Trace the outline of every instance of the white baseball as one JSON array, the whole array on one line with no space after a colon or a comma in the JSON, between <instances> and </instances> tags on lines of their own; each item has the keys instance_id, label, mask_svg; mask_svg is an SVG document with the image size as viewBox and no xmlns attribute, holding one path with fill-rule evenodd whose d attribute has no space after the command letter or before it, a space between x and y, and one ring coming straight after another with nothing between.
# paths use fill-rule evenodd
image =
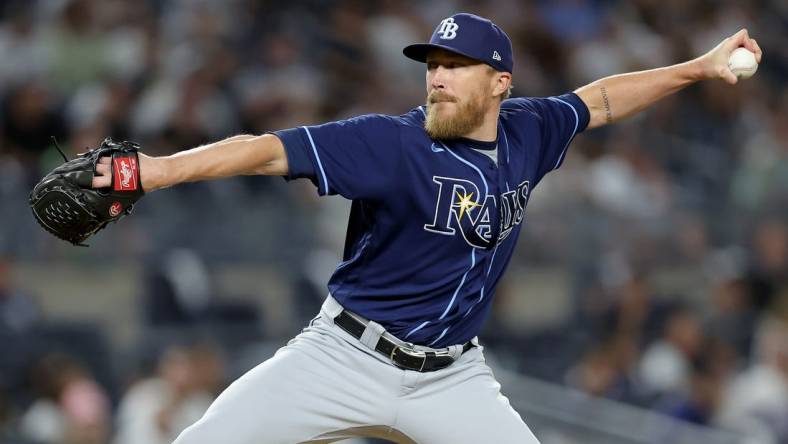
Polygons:
<instances>
[{"instance_id":1,"label":"white baseball","mask_svg":"<svg viewBox=\"0 0 788 444\"><path fill-rule=\"evenodd\" d=\"M728 65L733 74L739 78L746 79L751 77L757 71L758 65L754 53L743 47L739 47L732 52L729 58Z\"/></svg>"}]
</instances>

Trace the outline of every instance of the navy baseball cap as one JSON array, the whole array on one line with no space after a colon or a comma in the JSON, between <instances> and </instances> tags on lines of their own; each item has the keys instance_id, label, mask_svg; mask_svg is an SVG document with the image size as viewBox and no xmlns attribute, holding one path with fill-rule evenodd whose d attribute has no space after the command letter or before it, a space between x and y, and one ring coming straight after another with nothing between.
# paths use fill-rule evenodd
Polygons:
<instances>
[{"instance_id":1,"label":"navy baseball cap","mask_svg":"<svg viewBox=\"0 0 788 444\"><path fill-rule=\"evenodd\" d=\"M441 21L433 33L429 43L421 43L409 45L403 49L403 54L409 58L421 62L426 62L426 57L429 50L438 48L463 55L480 61L489 65L498 71L511 73L513 69L513 54L511 41L505 32L489 20L479 16L467 13L458 13Z\"/></svg>"}]
</instances>

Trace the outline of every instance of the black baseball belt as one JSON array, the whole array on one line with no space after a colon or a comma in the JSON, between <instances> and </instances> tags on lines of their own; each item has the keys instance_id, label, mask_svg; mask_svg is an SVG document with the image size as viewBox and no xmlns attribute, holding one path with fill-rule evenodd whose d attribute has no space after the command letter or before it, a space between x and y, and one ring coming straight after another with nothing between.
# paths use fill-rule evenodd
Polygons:
<instances>
[{"instance_id":1,"label":"black baseball belt","mask_svg":"<svg viewBox=\"0 0 788 444\"><path fill-rule=\"evenodd\" d=\"M428 372L443 369L452 364L455 360L446 348L432 351L424 351L400 345L382 335L381 335L374 349L391 360L392 363L401 368L421 372ZM365 323L357 319L345 309L339 315L334 318L334 323L355 338L360 340L367 327ZM462 345L462 353L467 351L475 345L469 341Z\"/></svg>"}]
</instances>

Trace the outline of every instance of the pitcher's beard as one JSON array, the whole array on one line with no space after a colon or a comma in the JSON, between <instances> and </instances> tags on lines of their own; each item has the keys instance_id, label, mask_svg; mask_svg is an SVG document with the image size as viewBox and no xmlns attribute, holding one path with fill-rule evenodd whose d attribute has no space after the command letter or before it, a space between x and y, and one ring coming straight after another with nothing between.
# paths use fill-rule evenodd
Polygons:
<instances>
[{"instance_id":1,"label":"pitcher's beard","mask_svg":"<svg viewBox=\"0 0 788 444\"><path fill-rule=\"evenodd\" d=\"M456 139L465 136L482 125L485 114L483 104L479 97L473 97L466 102L459 105L455 113L449 115L445 112L439 114L436 108L439 103L431 103L428 97L426 108L425 130L432 139Z\"/></svg>"}]
</instances>

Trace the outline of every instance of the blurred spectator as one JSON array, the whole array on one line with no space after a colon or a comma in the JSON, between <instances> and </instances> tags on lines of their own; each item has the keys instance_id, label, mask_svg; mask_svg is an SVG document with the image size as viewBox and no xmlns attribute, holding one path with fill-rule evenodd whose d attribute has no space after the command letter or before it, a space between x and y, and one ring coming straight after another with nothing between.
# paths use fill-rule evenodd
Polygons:
<instances>
[{"instance_id":1,"label":"blurred spectator","mask_svg":"<svg viewBox=\"0 0 788 444\"><path fill-rule=\"evenodd\" d=\"M645 222L657 218L664 218L670 203L671 197L666 175L650 152L641 146L634 127L630 125L626 125L615 130L616 135L607 148L607 153L590 164L591 197L601 206L612 212L639 222Z\"/></svg>"},{"instance_id":2,"label":"blurred spectator","mask_svg":"<svg viewBox=\"0 0 788 444\"><path fill-rule=\"evenodd\" d=\"M599 335L608 332L614 332L630 338L638 348L652 341L659 333L659 327L663 322L669 307L666 302L655 297L653 287L644 274L629 275L631 271L620 270L624 274L618 277L610 276L604 279L623 279L622 281L608 288L606 297L610 302L600 318L595 321L594 334ZM617 273L612 270L607 273Z\"/></svg>"},{"instance_id":3,"label":"blurred spectator","mask_svg":"<svg viewBox=\"0 0 788 444\"><path fill-rule=\"evenodd\" d=\"M569 43L586 41L598 34L603 26L605 11L592 1L582 0L562 0L551 2L546 2L541 5L540 11L540 17L555 37L565 40Z\"/></svg>"},{"instance_id":4,"label":"blurred spectator","mask_svg":"<svg viewBox=\"0 0 788 444\"><path fill-rule=\"evenodd\" d=\"M363 90L357 86L364 83L377 83L377 73L367 47L367 40L357 38L365 33L365 3L360 1L337 2L336 7L330 9L321 38L322 52L320 60L320 69L326 77L326 90L323 105L323 116L340 116L360 99L359 93Z\"/></svg>"},{"instance_id":5,"label":"blurred spectator","mask_svg":"<svg viewBox=\"0 0 788 444\"><path fill-rule=\"evenodd\" d=\"M754 233L753 246L754 257L753 272L759 278L775 285L783 285L788 284L788 223L788 217L765 217L757 223ZM771 305L771 294L754 294L754 298L757 305L762 308Z\"/></svg>"},{"instance_id":6,"label":"blurred spectator","mask_svg":"<svg viewBox=\"0 0 788 444\"><path fill-rule=\"evenodd\" d=\"M160 262L151 263L146 277L144 291L142 295L145 322L154 325L192 324L203 317L214 297L210 274L202 258L194 250L184 249L174 249L164 254Z\"/></svg>"},{"instance_id":7,"label":"blurred spectator","mask_svg":"<svg viewBox=\"0 0 788 444\"><path fill-rule=\"evenodd\" d=\"M784 92L774 104L762 103L750 110L747 125L752 136L746 139L740 149L741 155L741 162L735 174L731 189L733 202L747 211L755 211L775 204L784 211L786 204L785 196L788 189L788 129L784 123L788 118L788 93Z\"/></svg>"},{"instance_id":8,"label":"blurred spectator","mask_svg":"<svg viewBox=\"0 0 788 444\"><path fill-rule=\"evenodd\" d=\"M720 281L712 291L713 312L708 321L707 330L712 337L728 344L734 349L740 358L746 358L750 353L754 328L758 315L752 304L752 299L749 286L742 278L735 277Z\"/></svg>"},{"instance_id":9,"label":"blurred spectator","mask_svg":"<svg viewBox=\"0 0 788 444\"><path fill-rule=\"evenodd\" d=\"M223 386L224 380L222 360L217 351L209 345L197 344L186 347L171 347L162 354L155 375L134 384L123 397L118 408L117 421L117 432L113 444L167 444L173 441L181 431L200 418Z\"/></svg>"},{"instance_id":10,"label":"blurred spectator","mask_svg":"<svg viewBox=\"0 0 788 444\"><path fill-rule=\"evenodd\" d=\"M2 127L0 133L3 137L2 150L21 160L30 172L38 173L38 162L45 151L52 146L51 136L63 140L68 131L62 115L59 109L59 104L48 86L33 80L28 80L7 91L7 97L4 103Z\"/></svg>"},{"instance_id":11,"label":"blurred spectator","mask_svg":"<svg viewBox=\"0 0 788 444\"><path fill-rule=\"evenodd\" d=\"M56 85L60 91L67 94L75 91L80 85L94 82L100 80L109 70L108 47L103 32L99 29L96 16L99 11L98 2L91 0L67 0L63 5L58 21L51 27L43 38L51 65L50 72Z\"/></svg>"},{"instance_id":12,"label":"blurred spectator","mask_svg":"<svg viewBox=\"0 0 788 444\"><path fill-rule=\"evenodd\" d=\"M5 3L8 10L5 19L5 26L0 26L0 59L15 62L0 64L0 85L13 85L29 79L42 77L48 68L48 55L41 41L41 28L36 26L33 9L26 5L21 1L10 1Z\"/></svg>"},{"instance_id":13,"label":"blurred spectator","mask_svg":"<svg viewBox=\"0 0 788 444\"><path fill-rule=\"evenodd\" d=\"M736 377L727 390L719 416L719 422L724 426L741 432L750 438L749 442L761 444L775 444L788 442L788 316L788 303L784 303L779 317L773 314L762 318L758 325L756 354L753 364L744 372Z\"/></svg>"},{"instance_id":14,"label":"blurred spectator","mask_svg":"<svg viewBox=\"0 0 788 444\"><path fill-rule=\"evenodd\" d=\"M668 400L660 410L676 418L699 425L712 425L719 408L723 392L723 388L726 381L725 374L716 371L713 367L701 361L697 361L690 371L689 385L687 393L676 398Z\"/></svg>"},{"instance_id":15,"label":"blurred spectator","mask_svg":"<svg viewBox=\"0 0 788 444\"><path fill-rule=\"evenodd\" d=\"M81 364L69 356L55 353L45 355L37 361L32 373L32 386L38 396L22 416L20 426L23 435L29 439L42 443L63 444L106 444L110 431L110 406L108 398L104 391L87 372Z\"/></svg>"},{"instance_id":16,"label":"blurred spectator","mask_svg":"<svg viewBox=\"0 0 788 444\"><path fill-rule=\"evenodd\" d=\"M643 389L658 396L685 396L689 394L691 386L698 387L699 392L703 390L702 385L707 382L701 372L693 372L693 364L697 359L703 344L702 326L700 321L688 308L677 308L668 317L663 328L662 337L650 344L641 357L638 370L639 383L643 385Z\"/></svg>"},{"instance_id":17,"label":"blurred spectator","mask_svg":"<svg viewBox=\"0 0 788 444\"><path fill-rule=\"evenodd\" d=\"M567 372L565 381L568 385L591 395L604 397L626 402L635 402L639 397L631 377L634 361L637 356L637 346L632 337L622 334L615 334L601 340L588 349L580 361Z\"/></svg>"}]
</instances>

